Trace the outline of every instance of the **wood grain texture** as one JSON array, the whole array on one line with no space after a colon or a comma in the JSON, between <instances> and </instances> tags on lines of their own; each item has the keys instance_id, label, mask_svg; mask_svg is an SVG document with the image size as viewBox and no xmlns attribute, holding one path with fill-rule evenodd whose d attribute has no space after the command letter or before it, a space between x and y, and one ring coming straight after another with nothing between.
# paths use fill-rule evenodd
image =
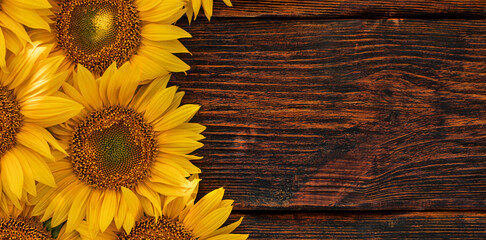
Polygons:
<instances>
[{"instance_id":1,"label":"wood grain texture","mask_svg":"<svg viewBox=\"0 0 486 240\"><path fill-rule=\"evenodd\" d=\"M250 239L266 239L270 240L297 239L315 240L328 239L483 239L486 234L486 212L462 212L458 213L450 212L427 212L405 213L381 213L341 213L337 214L319 213L273 214L244 214L243 224L235 232L242 233L250 233ZM234 219L240 215L234 215Z\"/></svg>"},{"instance_id":2,"label":"wood grain texture","mask_svg":"<svg viewBox=\"0 0 486 240\"><path fill-rule=\"evenodd\" d=\"M258 20L219 19L210 23L181 26L193 34L193 38L183 41L194 55L182 57L194 68L187 75L175 74L171 82L187 92L184 103L199 103L203 108L194 120L207 126L205 147L197 153L206 158L195 163L203 169L201 188L203 193L220 186L227 187L226 197L236 200L236 209L322 209L411 210L484 209L486 204L486 20L338 20Z\"/></svg>"},{"instance_id":3,"label":"wood grain texture","mask_svg":"<svg viewBox=\"0 0 486 240\"><path fill-rule=\"evenodd\" d=\"M486 15L486 1L482 0L355 0L351 1L347 0L232 0L234 7L228 7L220 0L214 0L214 17L303 17L336 18L484 18Z\"/></svg>"}]
</instances>

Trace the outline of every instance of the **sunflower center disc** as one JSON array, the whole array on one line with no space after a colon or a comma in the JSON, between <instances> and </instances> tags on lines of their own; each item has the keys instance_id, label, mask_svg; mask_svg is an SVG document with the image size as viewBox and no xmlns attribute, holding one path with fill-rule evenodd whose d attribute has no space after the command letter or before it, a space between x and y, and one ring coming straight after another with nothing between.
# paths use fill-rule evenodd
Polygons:
<instances>
[{"instance_id":1,"label":"sunflower center disc","mask_svg":"<svg viewBox=\"0 0 486 240\"><path fill-rule=\"evenodd\" d=\"M38 240L52 239L49 232L45 230L41 224L33 219L25 219L19 218L15 219L11 218L9 219L0 219L0 239L20 240L27 239L31 240L35 240L40 239Z\"/></svg>"},{"instance_id":2,"label":"sunflower center disc","mask_svg":"<svg viewBox=\"0 0 486 240\"><path fill-rule=\"evenodd\" d=\"M13 90L8 90L5 86L0 86L0 157L4 155L10 148L16 144L16 135L19 131L22 125L22 119L23 117L20 112L20 107L16 100Z\"/></svg>"},{"instance_id":3,"label":"sunflower center disc","mask_svg":"<svg viewBox=\"0 0 486 240\"><path fill-rule=\"evenodd\" d=\"M151 127L144 120L142 115L130 109L117 106L113 106L100 111L94 112L84 121L80 123L73 133L72 140L70 147L71 154L70 154L74 169L80 179L84 181L91 186L97 188L105 188L116 189L120 187L134 188L137 183L144 180L148 175L149 169L153 162L156 150L154 134Z\"/></svg>"},{"instance_id":4,"label":"sunflower center disc","mask_svg":"<svg viewBox=\"0 0 486 240\"><path fill-rule=\"evenodd\" d=\"M120 65L129 60L130 56L136 52L140 43L140 20L135 6L133 0L64 0L61 6L56 25L58 43L66 52L73 62L81 64L92 71L101 74L113 61Z\"/></svg>"},{"instance_id":5,"label":"sunflower center disc","mask_svg":"<svg viewBox=\"0 0 486 240\"><path fill-rule=\"evenodd\" d=\"M124 231L118 235L120 239L125 240L129 240L131 239L136 240L140 239L155 240L196 240L190 234L183 226L182 224L177 221L168 219L166 217L162 217L157 220L152 217L146 217L139 221L132 230L128 236Z\"/></svg>"}]
</instances>

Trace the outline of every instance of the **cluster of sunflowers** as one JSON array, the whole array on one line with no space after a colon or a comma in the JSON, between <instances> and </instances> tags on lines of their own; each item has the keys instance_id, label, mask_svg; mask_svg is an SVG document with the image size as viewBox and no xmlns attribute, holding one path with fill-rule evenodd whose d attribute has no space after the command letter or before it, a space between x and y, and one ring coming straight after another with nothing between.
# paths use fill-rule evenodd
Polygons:
<instances>
[{"instance_id":1,"label":"cluster of sunflowers","mask_svg":"<svg viewBox=\"0 0 486 240\"><path fill-rule=\"evenodd\" d=\"M223 227L232 209L233 200L223 200L224 189L220 188L209 193L196 202L200 169L190 161L201 158L191 154L202 145L204 126L189 122L199 109L198 105L188 104L180 106L184 92L178 92L175 86L167 87L171 72L185 72L190 67L173 54L189 52L178 39L192 36L173 24L186 14L189 21L195 19L202 6L207 19L212 16L213 0L0 0L0 239L154 239L245 240L249 235L230 233L240 224L242 219ZM230 7L230 0L223 0Z\"/></svg>"}]
</instances>

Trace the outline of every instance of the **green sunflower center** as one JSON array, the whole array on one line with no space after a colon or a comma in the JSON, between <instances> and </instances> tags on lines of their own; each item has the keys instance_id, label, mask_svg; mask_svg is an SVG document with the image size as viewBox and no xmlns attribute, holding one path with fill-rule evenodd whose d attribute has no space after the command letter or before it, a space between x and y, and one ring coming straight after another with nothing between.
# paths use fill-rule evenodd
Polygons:
<instances>
[{"instance_id":1,"label":"green sunflower center","mask_svg":"<svg viewBox=\"0 0 486 240\"><path fill-rule=\"evenodd\" d=\"M87 4L79 5L72 11L71 21L75 23L70 25L70 31L74 37L74 41L76 41L78 47L85 52L91 54L101 50L104 46L108 46L115 41L118 30L118 26L115 21L116 9L111 4L103 4L97 7L90 8L88 3Z\"/></svg>"},{"instance_id":2,"label":"green sunflower center","mask_svg":"<svg viewBox=\"0 0 486 240\"><path fill-rule=\"evenodd\" d=\"M20 111L20 107L16 100L13 90L8 90L5 86L0 86L0 157L4 154L12 147L16 144L16 135L19 131L22 125L22 121L23 117Z\"/></svg>"},{"instance_id":3,"label":"green sunflower center","mask_svg":"<svg viewBox=\"0 0 486 240\"><path fill-rule=\"evenodd\" d=\"M27 239L31 240L35 240L40 239L38 240L52 239L49 232L43 228L42 224L37 221L33 219L27 219L19 218L15 219L12 218L8 219L0 219L0 239L19 240Z\"/></svg>"},{"instance_id":4,"label":"green sunflower center","mask_svg":"<svg viewBox=\"0 0 486 240\"><path fill-rule=\"evenodd\" d=\"M140 239L155 240L196 240L191 235L184 227L180 222L166 218L167 217L162 217L157 220L152 217L147 217L137 222L137 223L128 236L124 231L118 234L119 239L125 240L129 240L131 239L136 240Z\"/></svg>"},{"instance_id":5,"label":"green sunflower center","mask_svg":"<svg viewBox=\"0 0 486 240\"><path fill-rule=\"evenodd\" d=\"M73 62L81 64L92 71L101 74L113 61L120 65L127 61L137 50L140 44L140 28L141 22L138 16L138 12L133 0L63 0L58 14L56 27L58 43L66 52Z\"/></svg>"},{"instance_id":6,"label":"green sunflower center","mask_svg":"<svg viewBox=\"0 0 486 240\"><path fill-rule=\"evenodd\" d=\"M139 182L143 181L149 175L149 169L153 162L155 157L156 151L154 134L150 125L145 122L142 115L130 109L117 106L113 106L100 111L94 112L84 121L80 123L73 133L72 140L70 147L72 164L79 178L94 187L115 189L121 187L133 188Z\"/></svg>"}]
</instances>

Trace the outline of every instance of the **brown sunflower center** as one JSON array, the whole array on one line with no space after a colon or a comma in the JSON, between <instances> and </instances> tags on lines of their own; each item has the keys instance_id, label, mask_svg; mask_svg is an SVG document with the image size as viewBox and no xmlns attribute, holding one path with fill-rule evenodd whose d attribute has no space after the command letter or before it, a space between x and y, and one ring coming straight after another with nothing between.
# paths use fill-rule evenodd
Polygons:
<instances>
[{"instance_id":1,"label":"brown sunflower center","mask_svg":"<svg viewBox=\"0 0 486 240\"><path fill-rule=\"evenodd\" d=\"M18 103L14 94L13 90L8 90L5 86L0 86L0 156L6 153L10 148L16 144L16 135L19 131L22 125L22 121L23 117L20 111L20 107Z\"/></svg>"},{"instance_id":2,"label":"brown sunflower center","mask_svg":"<svg viewBox=\"0 0 486 240\"><path fill-rule=\"evenodd\" d=\"M44 229L43 225L34 219L29 219L19 218L15 219L12 218L8 219L0 219L0 239L19 240L29 239L30 240L35 240L40 239L38 240L52 239L50 233L45 229Z\"/></svg>"},{"instance_id":3,"label":"brown sunflower center","mask_svg":"<svg viewBox=\"0 0 486 240\"><path fill-rule=\"evenodd\" d=\"M132 239L135 240L141 239L152 240L196 240L191 235L184 227L180 222L163 217L156 220L152 217L146 217L137 222L137 223L128 236L125 232L118 234L119 239L126 240Z\"/></svg>"},{"instance_id":4,"label":"brown sunflower center","mask_svg":"<svg viewBox=\"0 0 486 240\"><path fill-rule=\"evenodd\" d=\"M70 146L70 154L73 167L79 178L91 186L96 188L111 189L116 189L120 187L134 188L136 184L144 180L149 175L149 169L154 161L156 150L154 133L151 126L145 122L142 115L132 110L118 106L112 106L100 111L94 112L84 121L78 125L73 134Z\"/></svg>"},{"instance_id":5,"label":"brown sunflower center","mask_svg":"<svg viewBox=\"0 0 486 240\"><path fill-rule=\"evenodd\" d=\"M61 6L60 11L57 17L57 23L56 27L58 43L66 52L73 62L81 64L92 71L101 74L113 61L120 65L129 60L130 56L136 52L140 44L140 28L141 22L138 16L138 12L133 0L63 0Z\"/></svg>"}]
</instances>

